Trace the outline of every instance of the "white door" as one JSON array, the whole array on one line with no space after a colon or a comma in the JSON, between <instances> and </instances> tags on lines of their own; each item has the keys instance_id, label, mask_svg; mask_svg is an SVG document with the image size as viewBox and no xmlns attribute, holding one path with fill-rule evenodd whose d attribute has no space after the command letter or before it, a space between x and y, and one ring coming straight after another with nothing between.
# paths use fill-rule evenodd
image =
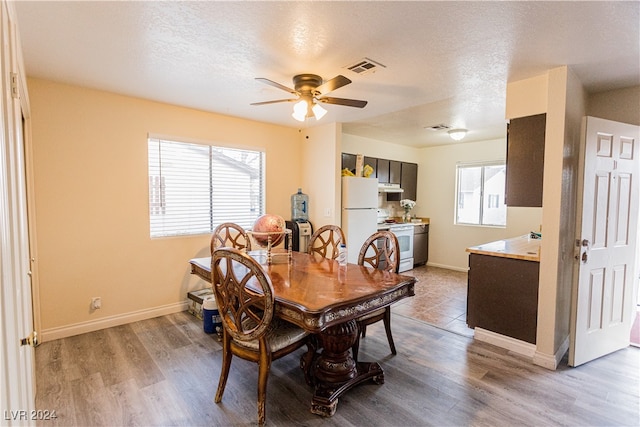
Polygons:
<instances>
[{"instance_id":1,"label":"white door","mask_svg":"<svg viewBox=\"0 0 640 427\"><path fill-rule=\"evenodd\" d=\"M1 340L0 345L0 377L2 381L1 401L3 425L22 425L33 424L32 417L35 404L34 369L33 329L30 270L29 237L28 232L24 141L21 97L25 97L20 78L15 26L11 19L16 14L8 12L12 6L3 1L0 4L0 69L1 83L0 104L0 281L1 288L0 309Z\"/></svg>"},{"instance_id":2,"label":"white door","mask_svg":"<svg viewBox=\"0 0 640 427\"><path fill-rule=\"evenodd\" d=\"M640 162L638 158L640 132L639 127L586 116L583 125L583 143L584 164L581 169L582 182L578 193L582 195L582 206L578 205L582 216L576 242L579 246L577 283L574 287L572 306L571 341L569 352L569 365L576 366L628 346L630 339L630 330L635 312L633 296L638 275L635 262L640 188L638 184Z\"/></svg>"}]
</instances>

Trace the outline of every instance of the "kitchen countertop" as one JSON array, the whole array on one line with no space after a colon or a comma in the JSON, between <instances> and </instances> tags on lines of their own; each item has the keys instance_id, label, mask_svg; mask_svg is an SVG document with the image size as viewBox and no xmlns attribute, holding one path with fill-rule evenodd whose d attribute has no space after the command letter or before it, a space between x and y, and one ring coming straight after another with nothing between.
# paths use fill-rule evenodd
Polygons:
<instances>
[{"instance_id":1,"label":"kitchen countertop","mask_svg":"<svg viewBox=\"0 0 640 427\"><path fill-rule=\"evenodd\" d=\"M470 253L509 258L540 262L540 249L541 239L530 239L528 235L507 239L497 241L467 248L466 251Z\"/></svg>"},{"instance_id":2,"label":"kitchen countertop","mask_svg":"<svg viewBox=\"0 0 640 427\"><path fill-rule=\"evenodd\" d=\"M429 225L431 219L427 218L414 218L422 221L420 222L403 222L401 218L390 218L396 220L396 222L388 223L386 222L377 224L377 228L379 231L382 230L388 230L390 226L401 225L412 225L416 226L421 225Z\"/></svg>"}]
</instances>

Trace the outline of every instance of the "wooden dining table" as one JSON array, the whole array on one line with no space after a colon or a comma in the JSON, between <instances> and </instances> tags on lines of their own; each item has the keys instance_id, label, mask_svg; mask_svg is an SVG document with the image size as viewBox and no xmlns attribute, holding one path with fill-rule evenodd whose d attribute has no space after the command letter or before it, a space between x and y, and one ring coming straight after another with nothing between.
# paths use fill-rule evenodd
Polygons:
<instances>
[{"instance_id":1,"label":"wooden dining table","mask_svg":"<svg viewBox=\"0 0 640 427\"><path fill-rule=\"evenodd\" d=\"M370 380L377 384L384 384L384 371L377 362L355 362L350 351L357 338L358 330L356 319L380 308L386 307L404 298L414 295L415 278L353 264L340 266L337 261L324 258L317 254L291 252L285 257L274 257L270 264L264 251L248 252L262 265L272 282L276 303L275 312L278 317L299 326L314 335L317 346L311 346L309 351L301 357L301 364L307 383L315 388L311 404L311 413L329 417L335 413L339 397L357 384ZM211 283L211 257L190 259L192 273Z\"/></svg>"}]
</instances>

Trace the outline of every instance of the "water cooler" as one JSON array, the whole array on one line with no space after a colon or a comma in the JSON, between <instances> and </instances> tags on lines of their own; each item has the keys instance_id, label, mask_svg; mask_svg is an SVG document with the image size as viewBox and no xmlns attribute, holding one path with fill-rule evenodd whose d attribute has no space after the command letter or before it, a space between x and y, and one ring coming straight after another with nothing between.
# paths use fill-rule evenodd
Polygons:
<instances>
[{"instance_id":1,"label":"water cooler","mask_svg":"<svg viewBox=\"0 0 640 427\"><path fill-rule=\"evenodd\" d=\"M312 226L309 221L303 221L299 220L295 221L286 221L286 227L292 231L291 240L292 250L300 252L306 252L307 247L310 238L313 232Z\"/></svg>"},{"instance_id":2,"label":"water cooler","mask_svg":"<svg viewBox=\"0 0 640 427\"><path fill-rule=\"evenodd\" d=\"M292 231L292 250L300 252L305 252L313 231L311 223L308 221L309 203L308 196L302 192L300 187L298 191L291 196L291 221L286 221L286 227Z\"/></svg>"}]
</instances>

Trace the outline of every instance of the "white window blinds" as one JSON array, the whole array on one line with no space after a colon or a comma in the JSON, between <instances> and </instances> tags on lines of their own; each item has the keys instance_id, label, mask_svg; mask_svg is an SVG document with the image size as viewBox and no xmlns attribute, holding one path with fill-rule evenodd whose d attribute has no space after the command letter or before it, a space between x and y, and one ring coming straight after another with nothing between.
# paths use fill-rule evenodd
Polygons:
<instances>
[{"instance_id":1,"label":"white window blinds","mask_svg":"<svg viewBox=\"0 0 640 427\"><path fill-rule=\"evenodd\" d=\"M251 227L256 218L264 213L264 152L171 141L154 138L148 138L150 236L155 237L211 233L216 226L225 222L233 222L247 229Z\"/></svg>"}]
</instances>

